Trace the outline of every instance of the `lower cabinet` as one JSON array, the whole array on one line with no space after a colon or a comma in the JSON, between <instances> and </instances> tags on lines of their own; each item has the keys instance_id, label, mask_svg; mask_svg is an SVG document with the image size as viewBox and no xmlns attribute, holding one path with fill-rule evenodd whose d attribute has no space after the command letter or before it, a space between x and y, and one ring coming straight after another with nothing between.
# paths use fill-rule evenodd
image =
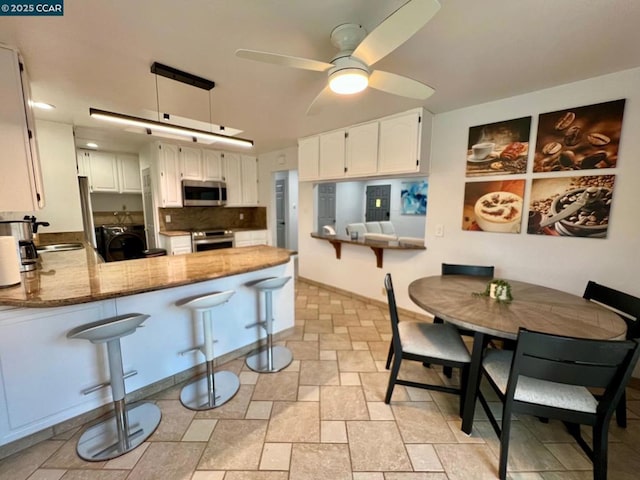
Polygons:
<instances>
[{"instance_id":1,"label":"lower cabinet","mask_svg":"<svg viewBox=\"0 0 640 480\"><path fill-rule=\"evenodd\" d=\"M244 231L234 232L234 247L240 247L258 245L268 245L268 230L250 230L248 231Z\"/></svg>"},{"instance_id":2,"label":"lower cabinet","mask_svg":"<svg viewBox=\"0 0 640 480\"><path fill-rule=\"evenodd\" d=\"M161 248L167 250L168 255L174 255L187 254L192 253L191 235L186 235L172 236L160 235Z\"/></svg>"}]
</instances>

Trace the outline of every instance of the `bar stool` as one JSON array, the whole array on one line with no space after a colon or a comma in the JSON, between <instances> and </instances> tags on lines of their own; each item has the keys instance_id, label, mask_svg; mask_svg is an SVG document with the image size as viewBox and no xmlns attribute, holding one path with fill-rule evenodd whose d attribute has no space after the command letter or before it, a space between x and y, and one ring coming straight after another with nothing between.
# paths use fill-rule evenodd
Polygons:
<instances>
[{"instance_id":1,"label":"bar stool","mask_svg":"<svg viewBox=\"0 0 640 480\"><path fill-rule=\"evenodd\" d=\"M88 340L94 344L107 343L107 349L110 379L114 408L113 415L88 427L81 436L77 445L77 452L80 457L89 461L104 461L120 456L132 450L141 444L155 431L161 420L161 411L155 404L146 402L129 405L125 404L125 389L120 338L132 334L150 315L133 313L109 318L80 326L67 332L67 338ZM82 393L88 394L108 384L103 384L86 390Z\"/></svg>"},{"instance_id":2,"label":"bar stool","mask_svg":"<svg viewBox=\"0 0 640 480\"><path fill-rule=\"evenodd\" d=\"M267 334L266 341L266 345L256 350L247 356L246 360L246 364L251 370L263 373L268 373L277 372L285 368L292 362L293 358L291 351L287 348L283 346L273 346L273 342L272 338L273 328L272 292L283 287L292 277L288 276L286 277L272 277L252 282L248 285L265 294L265 320L256 322L245 327L246 329L258 326L264 328Z\"/></svg>"},{"instance_id":3,"label":"bar stool","mask_svg":"<svg viewBox=\"0 0 640 480\"><path fill-rule=\"evenodd\" d=\"M222 405L232 398L238 391L240 384L238 376L231 371L221 371L214 373L214 355L213 346L216 341L213 337L212 316L211 311L214 307L226 303L235 292L234 290L222 291L186 298L175 302L176 306L189 308L192 312L194 320L201 320L203 324L204 336L204 345L188 350L182 354L197 350L201 351L205 355L206 365L206 375L184 386L180 395L181 403L186 407L193 410L206 410L216 408Z\"/></svg>"}]
</instances>

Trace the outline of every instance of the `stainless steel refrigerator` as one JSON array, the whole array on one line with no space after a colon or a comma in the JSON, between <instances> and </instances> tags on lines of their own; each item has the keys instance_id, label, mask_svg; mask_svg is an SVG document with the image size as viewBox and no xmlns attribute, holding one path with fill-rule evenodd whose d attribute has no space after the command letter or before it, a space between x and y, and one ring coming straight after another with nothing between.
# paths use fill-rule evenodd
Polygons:
<instances>
[{"instance_id":1,"label":"stainless steel refrigerator","mask_svg":"<svg viewBox=\"0 0 640 480\"><path fill-rule=\"evenodd\" d=\"M93 218L89 183L88 178L84 176L79 176L78 178L81 207L85 240L91 244L95 248L97 247L94 223Z\"/></svg>"}]
</instances>

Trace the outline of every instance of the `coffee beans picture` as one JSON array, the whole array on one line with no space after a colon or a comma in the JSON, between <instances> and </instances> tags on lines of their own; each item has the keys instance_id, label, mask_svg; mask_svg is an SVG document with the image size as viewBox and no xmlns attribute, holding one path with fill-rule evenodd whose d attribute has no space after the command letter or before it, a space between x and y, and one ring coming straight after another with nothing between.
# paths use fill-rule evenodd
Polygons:
<instances>
[{"instance_id":1,"label":"coffee beans picture","mask_svg":"<svg viewBox=\"0 0 640 480\"><path fill-rule=\"evenodd\" d=\"M542 150L543 154L548 155L554 155L559 152L562 148L562 145L558 142L550 142L545 145Z\"/></svg>"},{"instance_id":2,"label":"coffee beans picture","mask_svg":"<svg viewBox=\"0 0 640 480\"><path fill-rule=\"evenodd\" d=\"M571 126L566 132L564 137L564 141L565 145L570 147L575 146L581 141L582 135L582 129L577 126Z\"/></svg>"},{"instance_id":3,"label":"coffee beans picture","mask_svg":"<svg viewBox=\"0 0 640 480\"><path fill-rule=\"evenodd\" d=\"M609 137L601 133L592 133L588 134L587 139L590 144L594 146L603 146L609 144L611 140L610 139Z\"/></svg>"},{"instance_id":4,"label":"coffee beans picture","mask_svg":"<svg viewBox=\"0 0 640 480\"><path fill-rule=\"evenodd\" d=\"M563 130L567 128L572 124L575 119L576 115L572 112L567 112L561 117L560 117L556 123L554 128L559 131Z\"/></svg>"}]
</instances>

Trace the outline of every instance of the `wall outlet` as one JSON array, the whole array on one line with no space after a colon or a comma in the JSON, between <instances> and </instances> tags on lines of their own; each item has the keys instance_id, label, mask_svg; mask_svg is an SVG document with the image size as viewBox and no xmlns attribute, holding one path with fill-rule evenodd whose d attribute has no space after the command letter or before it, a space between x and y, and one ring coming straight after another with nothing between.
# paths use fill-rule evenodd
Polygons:
<instances>
[{"instance_id":1,"label":"wall outlet","mask_svg":"<svg viewBox=\"0 0 640 480\"><path fill-rule=\"evenodd\" d=\"M244 219L244 214L242 213L239 214L239 219L242 220Z\"/></svg>"},{"instance_id":2,"label":"wall outlet","mask_svg":"<svg viewBox=\"0 0 640 480\"><path fill-rule=\"evenodd\" d=\"M171 215L165 215L165 223L171 223Z\"/></svg>"},{"instance_id":3,"label":"wall outlet","mask_svg":"<svg viewBox=\"0 0 640 480\"><path fill-rule=\"evenodd\" d=\"M435 230L435 236L438 237L443 237L444 235L444 225L442 224L437 224Z\"/></svg>"},{"instance_id":4,"label":"wall outlet","mask_svg":"<svg viewBox=\"0 0 640 480\"><path fill-rule=\"evenodd\" d=\"M381 287L381 295L385 296L386 295L386 291L385 287Z\"/></svg>"}]
</instances>

